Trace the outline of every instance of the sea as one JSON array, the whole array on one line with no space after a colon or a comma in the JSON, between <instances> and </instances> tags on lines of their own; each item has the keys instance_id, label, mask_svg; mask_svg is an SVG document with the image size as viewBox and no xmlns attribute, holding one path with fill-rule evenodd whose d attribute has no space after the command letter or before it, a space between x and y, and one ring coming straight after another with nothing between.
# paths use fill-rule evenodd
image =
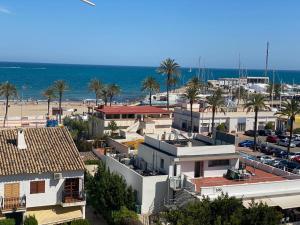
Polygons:
<instances>
[{"instance_id":1,"label":"sea","mask_svg":"<svg viewBox=\"0 0 300 225\"><path fill-rule=\"evenodd\" d=\"M18 89L18 94L19 98L35 100L43 100L42 92L48 87L52 85L55 80L65 80L69 86L69 90L64 93L64 100L77 101L81 101L85 99L95 99L94 94L88 90L88 84L90 80L96 78L107 84L115 83L119 85L121 89L121 94L117 97L117 101L129 101L140 100L147 94L141 92L141 82L148 76L153 76L158 80L161 85L161 91L165 90L165 77L156 73L157 67L118 66L94 65L55 64L39 63L2 62L1 62L0 63L0 82L8 81L16 85ZM181 77L177 87L184 85L192 76L199 76L205 80L216 79L224 77L239 77L239 69L192 68L181 68ZM272 81L273 77L276 82L280 82L292 84L300 84L300 71L290 70L277 70L275 71L269 71L268 75ZM264 70L259 70L249 69L247 70L240 70L240 74L251 76L264 76Z\"/></svg>"}]
</instances>

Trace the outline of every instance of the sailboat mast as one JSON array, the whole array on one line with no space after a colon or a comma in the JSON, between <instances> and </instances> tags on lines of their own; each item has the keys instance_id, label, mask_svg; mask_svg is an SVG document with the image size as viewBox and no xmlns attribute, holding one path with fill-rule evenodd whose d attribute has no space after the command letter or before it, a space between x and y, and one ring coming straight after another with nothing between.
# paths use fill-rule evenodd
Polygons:
<instances>
[{"instance_id":1,"label":"sailboat mast","mask_svg":"<svg viewBox=\"0 0 300 225\"><path fill-rule=\"evenodd\" d=\"M238 104L239 106L241 95L241 88L240 90L241 82L240 83L241 75L241 66L240 57L240 53L239 56L239 60L238 64L239 72L238 70L239 78L239 83L238 92L239 90L238 95Z\"/></svg>"},{"instance_id":2,"label":"sailboat mast","mask_svg":"<svg viewBox=\"0 0 300 225\"><path fill-rule=\"evenodd\" d=\"M200 80L200 76L201 70L200 65L201 67L201 55L198 60L198 80ZM202 81L203 81L203 80L202 79Z\"/></svg>"},{"instance_id":3,"label":"sailboat mast","mask_svg":"<svg viewBox=\"0 0 300 225\"><path fill-rule=\"evenodd\" d=\"M275 72L273 69L273 77L272 86L271 95L271 99L272 109L273 107L274 103L273 105L274 101L273 103L274 97L274 76Z\"/></svg>"},{"instance_id":4,"label":"sailboat mast","mask_svg":"<svg viewBox=\"0 0 300 225\"><path fill-rule=\"evenodd\" d=\"M269 54L269 42L267 42L266 58L265 69L265 77L269 76L268 75L268 68Z\"/></svg>"}]
</instances>

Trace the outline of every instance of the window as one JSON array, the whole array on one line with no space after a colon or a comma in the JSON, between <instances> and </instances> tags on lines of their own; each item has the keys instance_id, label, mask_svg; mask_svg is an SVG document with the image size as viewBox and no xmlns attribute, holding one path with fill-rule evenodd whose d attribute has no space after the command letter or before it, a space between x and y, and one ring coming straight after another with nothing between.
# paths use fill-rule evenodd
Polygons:
<instances>
[{"instance_id":1,"label":"window","mask_svg":"<svg viewBox=\"0 0 300 225\"><path fill-rule=\"evenodd\" d=\"M45 192L45 181L31 181L30 184L30 194L46 193Z\"/></svg>"},{"instance_id":2,"label":"window","mask_svg":"<svg viewBox=\"0 0 300 225\"><path fill-rule=\"evenodd\" d=\"M164 169L164 159L160 159L160 168Z\"/></svg>"},{"instance_id":3,"label":"window","mask_svg":"<svg viewBox=\"0 0 300 225\"><path fill-rule=\"evenodd\" d=\"M229 160L213 160L208 162L208 167L213 167L224 166L228 166L230 164Z\"/></svg>"}]
</instances>

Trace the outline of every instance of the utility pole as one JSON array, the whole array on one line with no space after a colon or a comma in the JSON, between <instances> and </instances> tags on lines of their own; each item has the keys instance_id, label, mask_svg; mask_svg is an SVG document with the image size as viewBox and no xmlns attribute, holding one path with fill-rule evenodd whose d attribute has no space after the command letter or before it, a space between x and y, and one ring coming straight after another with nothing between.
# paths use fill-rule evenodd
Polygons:
<instances>
[{"instance_id":1,"label":"utility pole","mask_svg":"<svg viewBox=\"0 0 300 225\"><path fill-rule=\"evenodd\" d=\"M240 87L241 85L240 81L241 77L241 67L240 56L240 52L239 54L239 63L238 61L239 65L238 64L239 72L238 70L239 78L239 83L238 92L239 90L238 95L238 102L237 106L239 106L241 95L241 91Z\"/></svg>"}]
</instances>

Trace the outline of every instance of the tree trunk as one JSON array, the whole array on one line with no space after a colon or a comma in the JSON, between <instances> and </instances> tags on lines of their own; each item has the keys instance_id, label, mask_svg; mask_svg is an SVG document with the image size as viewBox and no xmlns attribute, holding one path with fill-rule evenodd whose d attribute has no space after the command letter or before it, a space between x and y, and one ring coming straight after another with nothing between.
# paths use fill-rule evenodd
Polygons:
<instances>
[{"instance_id":1,"label":"tree trunk","mask_svg":"<svg viewBox=\"0 0 300 225\"><path fill-rule=\"evenodd\" d=\"M108 100L106 96L104 99L105 106L107 106Z\"/></svg>"},{"instance_id":2,"label":"tree trunk","mask_svg":"<svg viewBox=\"0 0 300 225\"><path fill-rule=\"evenodd\" d=\"M150 90L149 94L150 98L149 96L149 103L151 107L152 105L152 92Z\"/></svg>"},{"instance_id":3,"label":"tree trunk","mask_svg":"<svg viewBox=\"0 0 300 225\"><path fill-rule=\"evenodd\" d=\"M169 110L169 88L170 74L168 74L167 77L167 110Z\"/></svg>"},{"instance_id":4,"label":"tree trunk","mask_svg":"<svg viewBox=\"0 0 300 225\"><path fill-rule=\"evenodd\" d=\"M59 122L61 125L61 119L62 109L61 105L62 101L62 93L59 93Z\"/></svg>"},{"instance_id":5,"label":"tree trunk","mask_svg":"<svg viewBox=\"0 0 300 225\"><path fill-rule=\"evenodd\" d=\"M293 129L294 119L292 118L290 118L290 123L291 123L290 127L290 131L289 142L287 150L287 158L289 158L290 148L292 138L293 134Z\"/></svg>"},{"instance_id":6,"label":"tree trunk","mask_svg":"<svg viewBox=\"0 0 300 225\"><path fill-rule=\"evenodd\" d=\"M110 102L110 106L112 106L112 97L110 97L109 102Z\"/></svg>"},{"instance_id":7,"label":"tree trunk","mask_svg":"<svg viewBox=\"0 0 300 225\"><path fill-rule=\"evenodd\" d=\"M48 117L50 114L50 99L49 97L47 102L48 104L47 108L48 107L47 109L48 113Z\"/></svg>"},{"instance_id":8,"label":"tree trunk","mask_svg":"<svg viewBox=\"0 0 300 225\"><path fill-rule=\"evenodd\" d=\"M8 107L8 96L6 96L6 101L5 114L3 123L3 127L5 127L6 119L7 121Z\"/></svg>"},{"instance_id":9,"label":"tree trunk","mask_svg":"<svg viewBox=\"0 0 300 225\"><path fill-rule=\"evenodd\" d=\"M191 129L190 127L190 132L193 133L193 110L192 112L193 107L193 103L191 100L190 105L190 121L191 125L190 123Z\"/></svg>"},{"instance_id":10,"label":"tree trunk","mask_svg":"<svg viewBox=\"0 0 300 225\"><path fill-rule=\"evenodd\" d=\"M98 104L98 97L97 93L95 93L96 97L95 95L96 99L96 103L95 101L96 104L96 108Z\"/></svg>"},{"instance_id":11,"label":"tree trunk","mask_svg":"<svg viewBox=\"0 0 300 225\"><path fill-rule=\"evenodd\" d=\"M213 135L215 124L214 119L215 121L215 114L216 110L214 106L212 109L212 121L211 134Z\"/></svg>"},{"instance_id":12,"label":"tree trunk","mask_svg":"<svg viewBox=\"0 0 300 225\"><path fill-rule=\"evenodd\" d=\"M257 147L257 126L258 114L258 110L255 110L255 115L254 130L254 151L256 151Z\"/></svg>"}]
</instances>

